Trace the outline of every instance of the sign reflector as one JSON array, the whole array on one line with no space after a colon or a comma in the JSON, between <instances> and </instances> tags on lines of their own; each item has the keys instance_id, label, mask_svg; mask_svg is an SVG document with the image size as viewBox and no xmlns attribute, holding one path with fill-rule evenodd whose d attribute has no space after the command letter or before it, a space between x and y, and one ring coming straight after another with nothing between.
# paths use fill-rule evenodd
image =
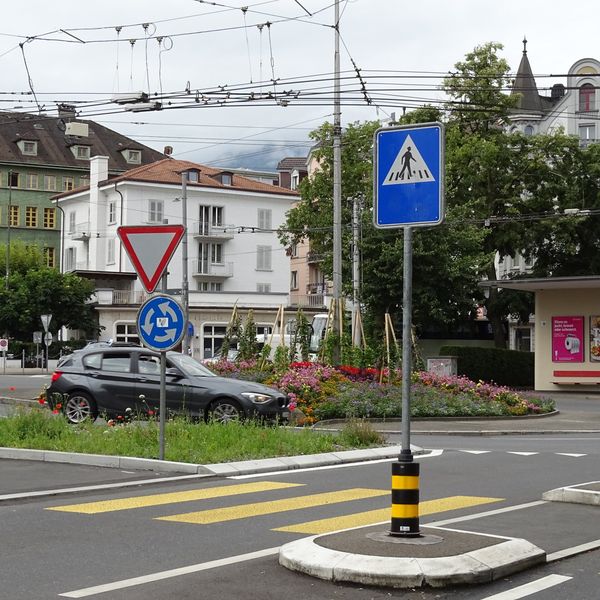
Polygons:
<instances>
[{"instance_id":1,"label":"sign reflector","mask_svg":"<svg viewBox=\"0 0 600 600\"><path fill-rule=\"evenodd\" d=\"M158 225L156 226L122 226L117 228L117 233L142 284L148 293L154 292L160 279L182 238L186 228L182 225Z\"/></svg>"}]
</instances>

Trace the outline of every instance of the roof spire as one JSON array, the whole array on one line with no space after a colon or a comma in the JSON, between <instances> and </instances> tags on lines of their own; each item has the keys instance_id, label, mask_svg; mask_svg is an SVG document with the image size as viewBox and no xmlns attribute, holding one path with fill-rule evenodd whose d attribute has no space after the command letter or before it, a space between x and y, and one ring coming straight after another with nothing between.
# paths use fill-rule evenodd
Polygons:
<instances>
[{"instance_id":1,"label":"roof spire","mask_svg":"<svg viewBox=\"0 0 600 600\"><path fill-rule=\"evenodd\" d=\"M527 40L526 36L524 36L523 43L523 54L527 54Z\"/></svg>"}]
</instances>

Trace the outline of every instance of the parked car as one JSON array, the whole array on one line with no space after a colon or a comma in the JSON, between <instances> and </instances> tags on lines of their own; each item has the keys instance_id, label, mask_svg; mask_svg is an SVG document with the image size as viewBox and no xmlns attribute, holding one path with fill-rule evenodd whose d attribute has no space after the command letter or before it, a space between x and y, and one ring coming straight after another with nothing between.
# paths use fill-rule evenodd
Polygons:
<instances>
[{"instance_id":1,"label":"parked car","mask_svg":"<svg viewBox=\"0 0 600 600\"><path fill-rule=\"evenodd\" d=\"M141 416L158 413L160 388L160 354L141 347L94 346L69 354L54 372L46 394L49 406L54 409L58 404L69 422L76 424L88 419L94 420L101 414L109 418L130 413ZM289 416L289 398L282 392L258 383L220 377L192 358L181 353L166 352L166 406L168 414L186 414L193 418L210 419L221 422L255 417L286 420Z\"/></svg>"}]
</instances>

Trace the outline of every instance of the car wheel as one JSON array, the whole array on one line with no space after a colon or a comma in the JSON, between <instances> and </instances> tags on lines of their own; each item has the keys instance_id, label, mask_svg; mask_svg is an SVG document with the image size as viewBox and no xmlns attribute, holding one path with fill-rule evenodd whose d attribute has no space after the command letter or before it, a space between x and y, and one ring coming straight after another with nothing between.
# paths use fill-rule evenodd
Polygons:
<instances>
[{"instance_id":1,"label":"car wheel","mask_svg":"<svg viewBox=\"0 0 600 600\"><path fill-rule=\"evenodd\" d=\"M78 424L88 420L93 421L97 418L98 414L96 403L89 395L83 392L74 392L70 394L63 407L64 414L69 423Z\"/></svg>"},{"instance_id":2,"label":"car wheel","mask_svg":"<svg viewBox=\"0 0 600 600\"><path fill-rule=\"evenodd\" d=\"M227 423L233 421L241 421L244 416L243 410L239 404L233 400L225 399L215 401L211 406L209 412L210 420L219 423Z\"/></svg>"}]
</instances>

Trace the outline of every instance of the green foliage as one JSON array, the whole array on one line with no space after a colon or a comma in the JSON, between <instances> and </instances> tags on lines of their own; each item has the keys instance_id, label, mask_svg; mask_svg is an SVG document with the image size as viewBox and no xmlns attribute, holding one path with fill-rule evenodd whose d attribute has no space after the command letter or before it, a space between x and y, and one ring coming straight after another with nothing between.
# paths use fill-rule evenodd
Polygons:
<instances>
[{"instance_id":1,"label":"green foliage","mask_svg":"<svg viewBox=\"0 0 600 600\"><path fill-rule=\"evenodd\" d=\"M298 358L302 361L308 361L309 359L311 335L312 332L310 324L302 309L298 309L295 326L294 334L292 337L290 347L290 362L294 362ZM297 357L298 348L301 356Z\"/></svg>"},{"instance_id":2,"label":"green foliage","mask_svg":"<svg viewBox=\"0 0 600 600\"><path fill-rule=\"evenodd\" d=\"M253 311L249 309L244 325L239 329L238 336L238 353L237 360L248 360L256 358L258 354L259 348L256 338L256 326L254 320Z\"/></svg>"},{"instance_id":3,"label":"green foliage","mask_svg":"<svg viewBox=\"0 0 600 600\"><path fill-rule=\"evenodd\" d=\"M512 387L532 388L534 383L534 353L494 348L455 346L443 346L440 350L440 354L458 356L457 367L459 375L463 375L475 381L485 381Z\"/></svg>"},{"instance_id":4,"label":"green foliage","mask_svg":"<svg viewBox=\"0 0 600 600\"><path fill-rule=\"evenodd\" d=\"M290 362L289 357L288 350L284 345L279 345L275 350L274 358L273 360L274 370L277 372L284 372L288 369Z\"/></svg>"},{"instance_id":5,"label":"green foliage","mask_svg":"<svg viewBox=\"0 0 600 600\"><path fill-rule=\"evenodd\" d=\"M372 424L364 419L349 419L340 432L338 437L346 446L357 447L373 446L377 445L380 446L384 444L385 440L384 436L375 430Z\"/></svg>"},{"instance_id":6,"label":"green foliage","mask_svg":"<svg viewBox=\"0 0 600 600\"><path fill-rule=\"evenodd\" d=\"M11 337L24 341L31 339L32 332L41 329L40 314L53 314L49 329L54 333L63 326L73 329L81 329L91 337L98 334L97 318L94 309L88 302L94 290L94 285L91 281L80 278L70 273L62 274L57 270L46 266L40 249L35 246L27 247L20 241L15 241L10 248L10 268L7 286L0 287L0 331L9 333ZM6 250L0 247L0 254Z\"/></svg>"},{"instance_id":7,"label":"green foliage","mask_svg":"<svg viewBox=\"0 0 600 600\"><path fill-rule=\"evenodd\" d=\"M227 328L225 334L220 351L220 355L221 359L226 359L233 343L237 343L239 334L241 329L241 319L239 315L236 311Z\"/></svg>"}]
</instances>

